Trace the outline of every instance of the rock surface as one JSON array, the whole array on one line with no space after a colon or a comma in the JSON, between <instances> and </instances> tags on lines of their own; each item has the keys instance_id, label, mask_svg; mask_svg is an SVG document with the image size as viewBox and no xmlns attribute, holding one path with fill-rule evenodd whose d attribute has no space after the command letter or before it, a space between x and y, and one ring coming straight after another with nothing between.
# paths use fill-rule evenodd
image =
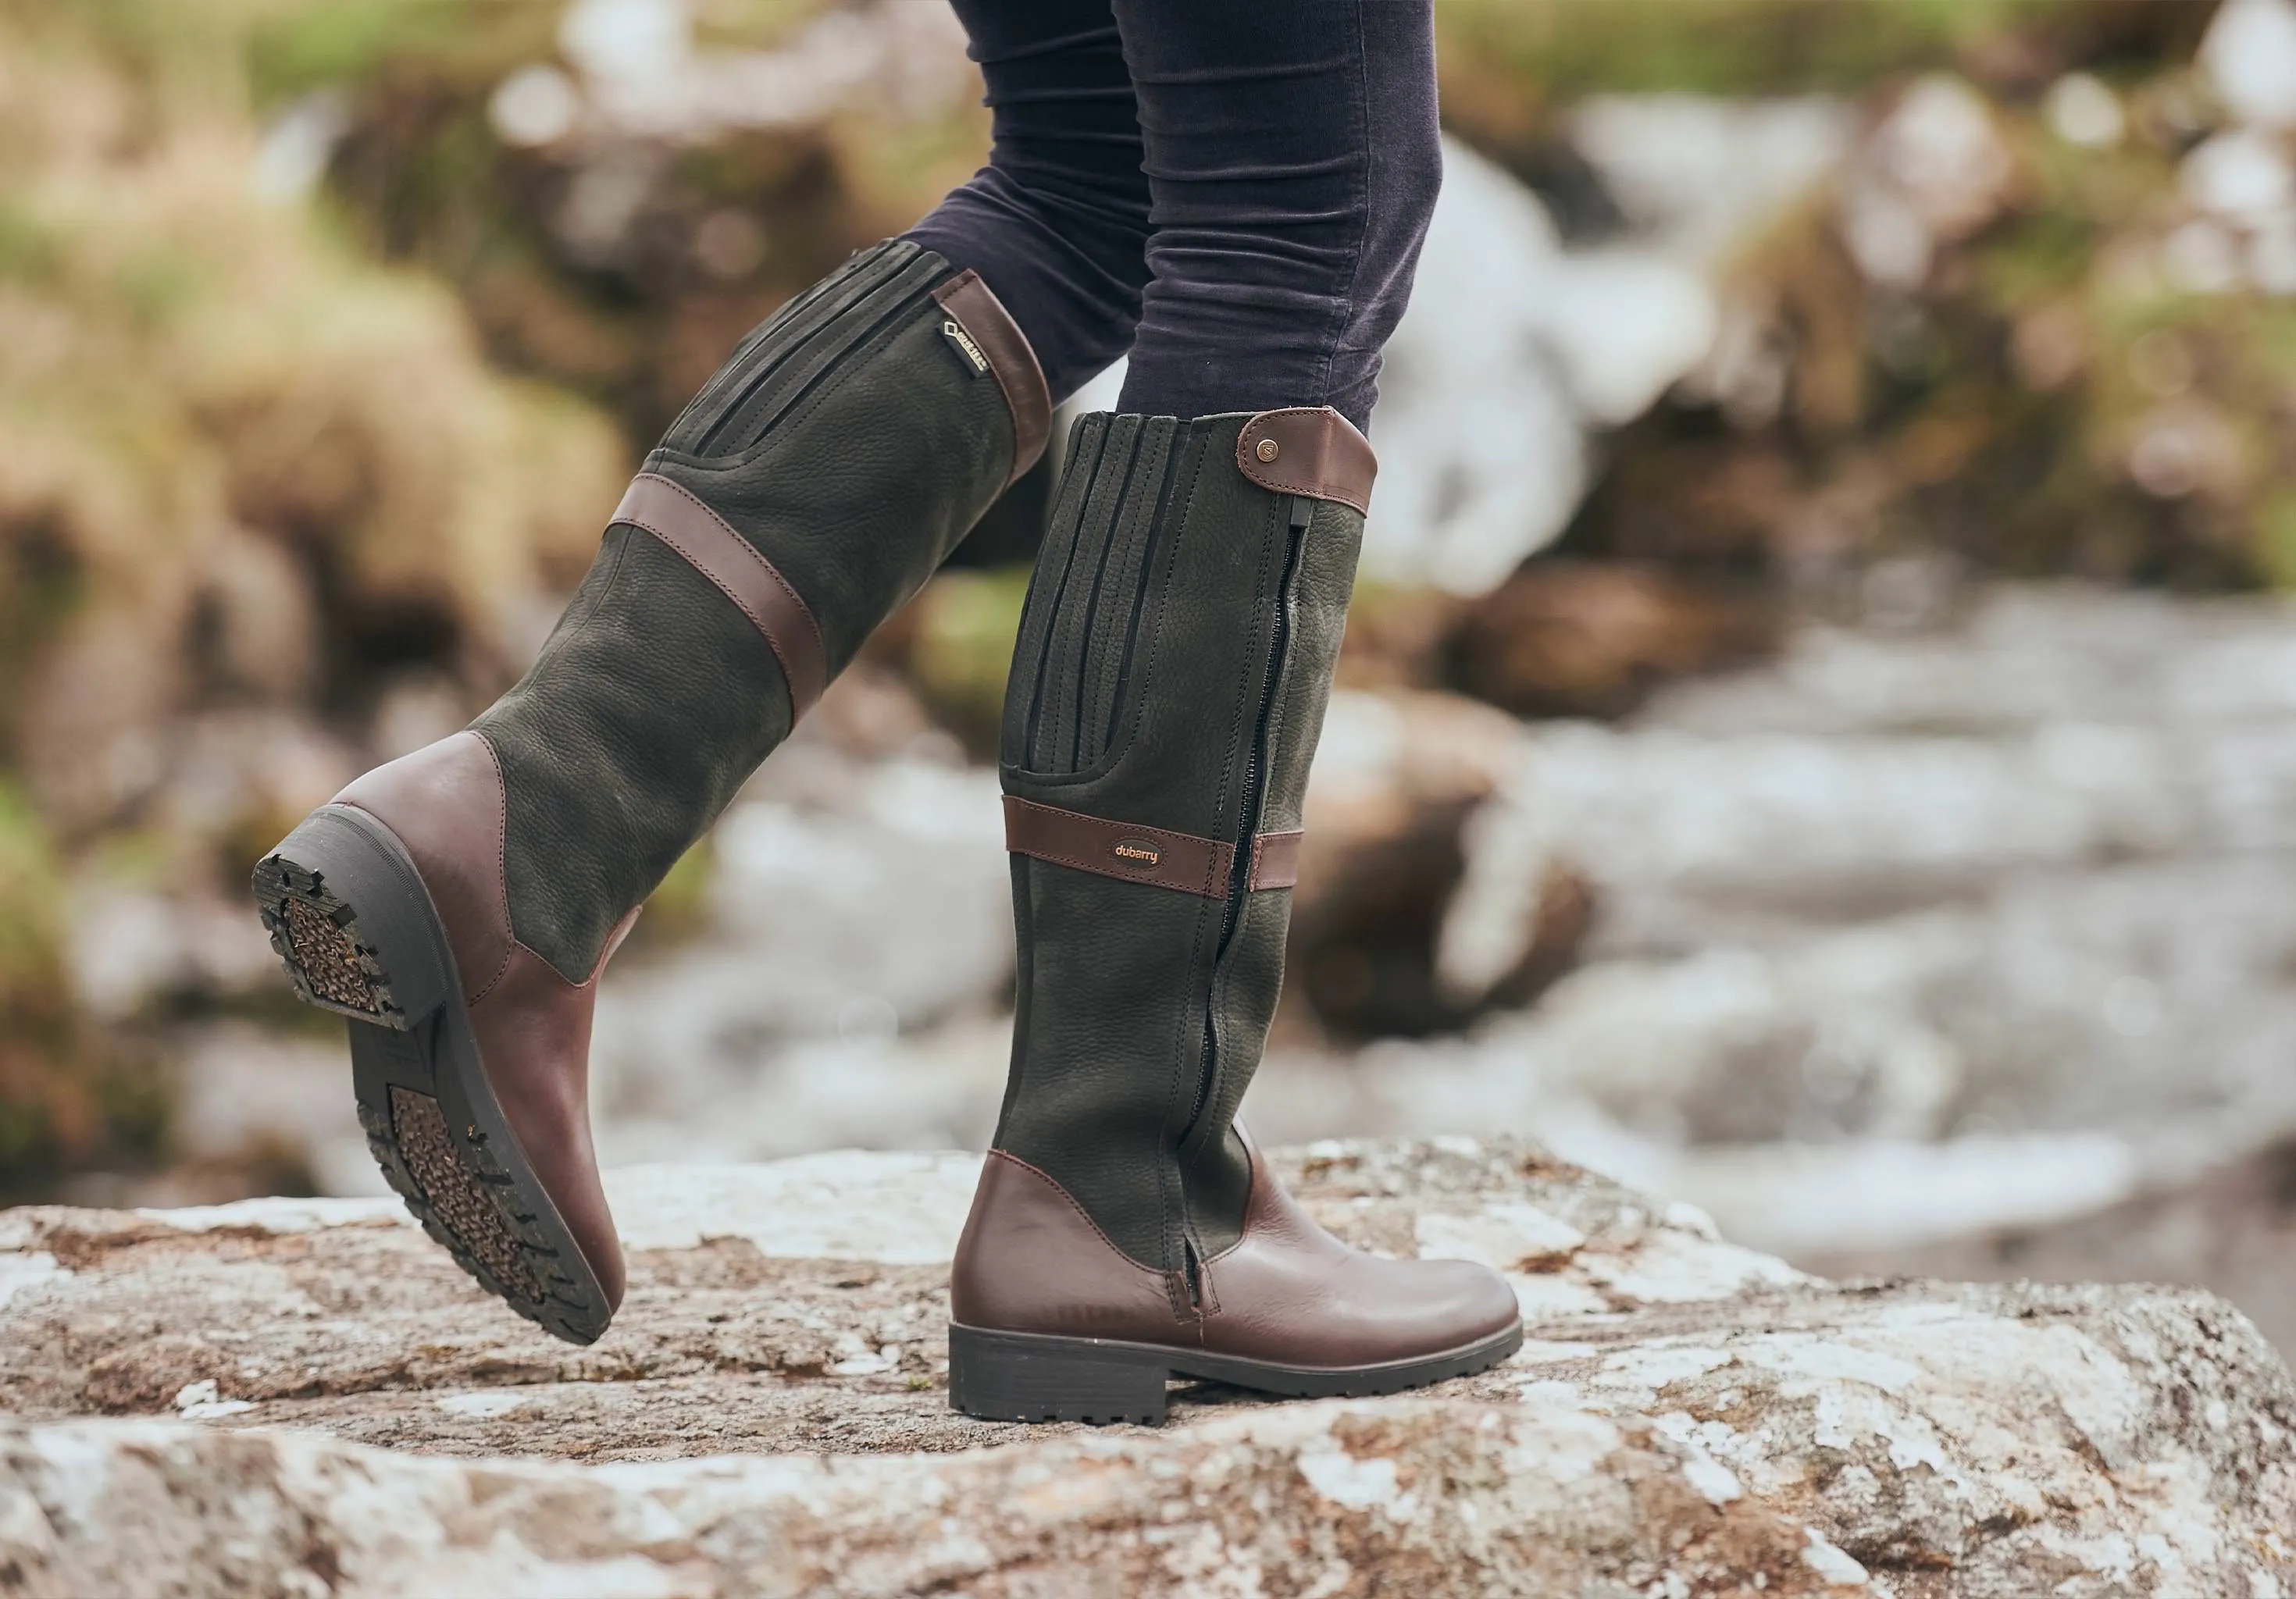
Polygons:
<instances>
[{"instance_id":1,"label":"rock surface","mask_svg":"<svg viewBox=\"0 0 2296 1599\"><path fill-rule=\"evenodd\" d=\"M2248 1323L2220 1301L2187 1291L1824 1283L1719 1240L1699 1212L1655 1203L1513 1142L1315 1145L1280 1162L1325 1223L1373 1248L1480 1258L1511 1273L1532 1329L1521 1356L1482 1377L1400 1398L1275 1406L1210 1387L1185 1392L1164 1430L999 1427L946 1408L943 1275L976 1164L963 1155L821 1155L762 1167L640 1168L612 1179L635 1268L622 1321L593 1349L553 1344L476 1292L387 1202L267 1200L197 1211L13 1210L0 1220L0 1588L29 1594L399 1594L1528 1595L2281 1595L2296 1588L2296 1384Z\"/></svg>"},{"instance_id":2,"label":"rock surface","mask_svg":"<svg viewBox=\"0 0 2296 1599\"><path fill-rule=\"evenodd\" d=\"M2296 877L2296 634L2282 601L2185 602L2071 586L2001 586L1920 628L1803 627L1774 667L1668 689L1628 725L1528 725L1462 835L1463 875L1439 944L1441 977L1469 996L1499 982L1541 933L1546 882L1565 870L1588 883L1595 908L1581 964L1527 1011L1491 1018L1469 1039L1379 1045L1325 1103L1348 1108L1312 1126L1260 1116L1277 1136L1503 1127L1711 1211L1735 1237L1803 1261L1890 1270L1954 1239L2030 1238L2087 1215L2111 1237L2115 1207L2169 1208L2202 1236L2114 1265L2109 1247L2039 1250L2008 1264L2039 1275L2171 1275L2226 1292L2296 1349L2296 1313L2285 1308L2296 1188L2236 1178L2296 1133L2296 920L2288 910ZM2201 1196L2239 1197L2236 1216Z\"/></svg>"}]
</instances>

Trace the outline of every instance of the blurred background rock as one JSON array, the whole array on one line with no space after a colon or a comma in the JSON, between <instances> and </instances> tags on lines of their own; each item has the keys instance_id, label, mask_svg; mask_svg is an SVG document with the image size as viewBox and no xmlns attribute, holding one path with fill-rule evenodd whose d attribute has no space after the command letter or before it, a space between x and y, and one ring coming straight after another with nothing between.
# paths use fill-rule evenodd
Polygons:
<instances>
[{"instance_id":1,"label":"blurred background rock","mask_svg":"<svg viewBox=\"0 0 2296 1599\"><path fill-rule=\"evenodd\" d=\"M2175 1278L2224 1290L2296 1349L2296 615L2277 593L2296 583L2296 0L1444 0L1447 186L1375 425L1384 473L1311 813L1286 1001L1255 1113L1270 1137L1507 1128L1713 1211L1734 1234L1826 1270ZM240 886L259 849L356 772L455 727L513 679L547 627L641 450L747 328L853 249L903 226L981 159L987 124L959 31L939 0L0 0L0 1192L138 1204L376 1186L342 1092L340 1036L287 1003ZM1011 958L992 748L1003 673L1056 461L1021 484L663 888L606 984L596 1046L602 1145L611 1161L981 1142L1001 1089Z\"/></svg>"}]
</instances>

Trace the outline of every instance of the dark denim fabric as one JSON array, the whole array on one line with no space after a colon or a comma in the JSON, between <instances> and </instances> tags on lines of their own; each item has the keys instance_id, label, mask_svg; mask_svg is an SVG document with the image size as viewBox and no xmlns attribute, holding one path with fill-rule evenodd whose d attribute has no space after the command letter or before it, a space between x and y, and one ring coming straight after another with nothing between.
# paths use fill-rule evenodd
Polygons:
<instances>
[{"instance_id":1,"label":"dark denim fabric","mask_svg":"<svg viewBox=\"0 0 2296 1599\"><path fill-rule=\"evenodd\" d=\"M1381 350L1402 315L1440 177L1431 0L954 0L983 72L995 119L991 163L906 235L982 274L1028 333L1060 398L1129 348L1131 364L1119 408L1128 413L1184 416L1328 403L1365 426L1375 398Z\"/></svg>"}]
</instances>

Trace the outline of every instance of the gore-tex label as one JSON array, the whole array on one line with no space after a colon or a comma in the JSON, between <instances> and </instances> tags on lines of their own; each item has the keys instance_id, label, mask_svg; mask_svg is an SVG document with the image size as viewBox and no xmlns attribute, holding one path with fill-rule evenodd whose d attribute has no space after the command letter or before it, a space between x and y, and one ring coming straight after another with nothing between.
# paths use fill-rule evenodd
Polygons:
<instances>
[{"instance_id":1,"label":"gore-tex label","mask_svg":"<svg viewBox=\"0 0 2296 1599\"><path fill-rule=\"evenodd\" d=\"M980 346L960 324L953 319L945 320L941 330L944 335L966 360L975 376L986 375L989 371L988 360Z\"/></svg>"}]
</instances>

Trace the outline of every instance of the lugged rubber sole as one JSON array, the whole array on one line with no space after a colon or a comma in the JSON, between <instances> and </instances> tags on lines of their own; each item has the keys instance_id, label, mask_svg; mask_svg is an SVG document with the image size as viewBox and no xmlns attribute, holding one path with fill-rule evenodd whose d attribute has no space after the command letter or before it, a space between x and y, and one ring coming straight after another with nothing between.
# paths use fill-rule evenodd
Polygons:
<instances>
[{"instance_id":1,"label":"lugged rubber sole","mask_svg":"<svg viewBox=\"0 0 2296 1599\"><path fill-rule=\"evenodd\" d=\"M332 804L314 813L256 866L251 887L258 909L299 998L347 1018L357 1115L382 1174L427 1233L487 1290L554 1336L582 1345L596 1341L611 1319L606 1294L519 1148L485 1075L447 934L406 848L379 819L354 808Z\"/></svg>"},{"instance_id":2,"label":"lugged rubber sole","mask_svg":"<svg viewBox=\"0 0 2296 1599\"><path fill-rule=\"evenodd\" d=\"M1327 1398L1390 1394L1484 1371L1513 1355L1524 1337L1520 1324L1470 1345L1410 1360L1351 1367L1299 1366L1184 1349L1118 1341L983 1330L952 1323L949 1328L951 1407L980 1419L1036 1423L1051 1422L1161 1423L1166 1418L1168 1378L1197 1378L1283 1397Z\"/></svg>"}]
</instances>

